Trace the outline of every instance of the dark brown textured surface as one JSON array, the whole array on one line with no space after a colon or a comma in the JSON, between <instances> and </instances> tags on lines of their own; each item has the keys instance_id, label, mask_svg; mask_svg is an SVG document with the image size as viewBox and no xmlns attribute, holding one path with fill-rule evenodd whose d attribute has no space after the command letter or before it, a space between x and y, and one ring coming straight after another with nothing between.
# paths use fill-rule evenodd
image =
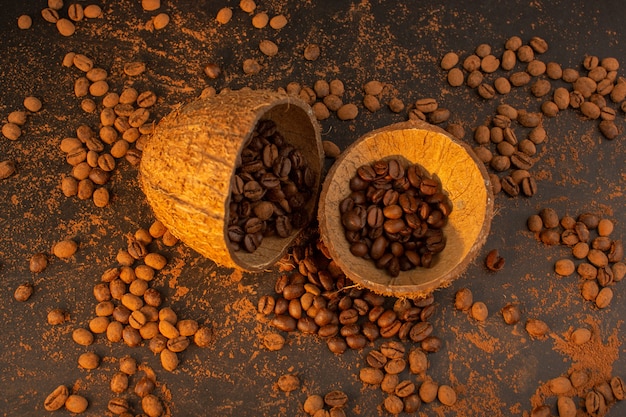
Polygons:
<instances>
[{"instance_id":1,"label":"dark brown textured surface","mask_svg":"<svg viewBox=\"0 0 626 417\"><path fill-rule=\"evenodd\" d=\"M57 145L82 122L97 127L98 117L82 112L72 86L80 71L60 66L63 57L69 50L86 54L108 71L112 91L131 84L139 90L152 89L159 97L154 117L163 117L179 103L193 100L206 86L237 88L278 88L294 80L310 86L315 80L340 78L346 86L345 100L359 104L359 116L353 121L339 122L334 115L322 123L323 139L335 141L342 149L367 131L406 119L406 111L395 115L385 108L371 115L361 104L363 83L375 79L390 85L389 97L395 95L408 104L422 97L435 97L466 130L465 140L471 143L471 130L491 116L501 101L537 112L541 101L530 96L527 85L493 101L483 101L469 87L451 88L437 63L448 50L467 56L479 43L489 43L499 55L507 38L518 34L526 43L533 35L547 39L550 48L540 59L578 68L586 55L626 57L626 39L623 33L623 5L618 1L557 1L411 2L257 2L260 10L287 15L289 24L279 31L253 28L249 16L230 1L162 1L161 10L169 13L172 22L162 31L147 31L144 24L157 12L143 12L138 1L102 2L104 18L78 23L75 35L65 39L39 15L46 1L4 2L0 16L0 117L4 123L9 112L22 109L23 98L33 94L43 101L43 110L29 117L22 137L12 142L0 136L0 160L14 159L18 174L0 182L0 311L2 348L0 352L0 414L10 416L42 416L45 396L60 384L66 384L91 402L86 415L105 415L110 394L108 384L122 356L129 354L154 370L171 415L304 416L301 406L307 395L340 389L348 393L348 416L383 416L381 390L364 387L357 376L371 347L335 357L318 337L289 334L285 349L272 353L261 347L260 337L270 326L255 319L255 304L261 295L272 294L276 272L258 275L239 274L220 269L183 245L158 248L170 261L154 283L181 318L194 318L215 328L215 342L206 349L191 347L181 355L181 366L173 373L166 372L147 348L108 343L100 334L92 348L105 359L96 371L78 370L77 357L86 350L71 340L72 329L86 325L96 304L90 292L104 270L114 265L116 252L126 246L126 236L154 221L136 180L137 170L123 160L108 186L113 196L110 206L99 210L90 202L64 197L60 190L60 179L71 171ZM545 382L572 369L591 368L598 379L610 374L626 377L623 318L626 313L625 283L616 283L611 305L600 312L580 297L578 277L558 278L553 271L554 261L570 255L566 247L545 247L525 229L526 218L546 206L554 207L560 215L594 211L615 220L614 238L625 238L626 183L623 112L617 111L622 134L612 141L603 140L596 125L570 109L544 122L549 137L534 168L540 188L532 199L496 196L496 213L483 254L496 247L507 262L503 270L489 274L479 260L452 286L436 294L435 333L444 340L442 351L430 355L432 379L455 387L459 398L455 406L422 405L418 416L522 416L546 397ZM28 271L28 259L37 252L50 252L53 243L71 236L81 247L69 261L52 258L46 270L35 276ZM485 302L491 313L481 325L453 309L454 292L460 287L471 287L475 300ZM570 331L584 325L594 330L593 343L584 349L573 349L566 341ZM526 318L538 318L549 324L552 333L544 340L532 340L522 326ZM508 302L521 304L522 323L507 327L497 311ZM287 395L274 388L279 375L297 372L303 387ZM68 310L71 321L55 327L46 324L46 313L55 306ZM122 74L124 62L143 60L149 69L134 81ZM35 294L24 304L13 300L14 289L24 281L35 284ZM264 67L258 75L244 75L241 66L244 58L257 57ZM269 59L259 52L258 42L267 38L279 44L279 54ZM220 63L224 76L208 80L201 70L208 61ZM316 61L305 61L301 53L309 42L321 45L321 57ZM218 8L233 6L233 20L222 27L214 21ZM31 14L33 27L25 31L17 29L17 16ZM626 402L612 406L609 416L626 414ZM554 395L546 400L556 415Z\"/></svg>"}]
</instances>

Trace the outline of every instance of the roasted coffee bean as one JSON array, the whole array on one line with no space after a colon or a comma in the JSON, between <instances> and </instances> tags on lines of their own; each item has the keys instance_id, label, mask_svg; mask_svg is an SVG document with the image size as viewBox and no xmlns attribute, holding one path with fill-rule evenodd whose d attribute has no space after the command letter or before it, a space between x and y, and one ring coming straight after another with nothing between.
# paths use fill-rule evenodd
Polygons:
<instances>
[{"instance_id":1,"label":"roasted coffee bean","mask_svg":"<svg viewBox=\"0 0 626 417\"><path fill-rule=\"evenodd\" d=\"M413 342L420 342L422 341L432 334L433 330L432 324L428 322L417 322L411 329L409 336Z\"/></svg>"},{"instance_id":2,"label":"roasted coffee bean","mask_svg":"<svg viewBox=\"0 0 626 417\"><path fill-rule=\"evenodd\" d=\"M69 392L68 388L64 385L59 385L53 392L48 395L44 401L44 409L47 411L54 411L58 410L64 406L69 396Z\"/></svg>"},{"instance_id":3,"label":"roasted coffee bean","mask_svg":"<svg viewBox=\"0 0 626 417\"><path fill-rule=\"evenodd\" d=\"M297 323L295 319L289 316L285 315L277 315L271 320L270 324L280 330L288 332L294 331L297 327Z\"/></svg>"},{"instance_id":4,"label":"roasted coffee bean","mask_svg":"<svg viewBox=\"0 0 626 417\"><path fill-rule=\"evenodd\" d=\"M466 288L462 288L456 292L455 297L454 305L455 309L462 311L469 311L473 303L473 295L470 289Z\"/></svg>"},{"instance_id":5,"label":"roasted coffee bean","mask_svg":"<svg viewBox=\"0 0 626 417\"><path fill-rule=\"evenodd\" d=\"M525 177L521 182L521 189L524 195L528 197L531 197L536 194L537 190L537 184L534 178L532 177Z\"/></svg>"},{"instance_id":6,"label":"roasted coffee bean","mask_svg":"<svg viewBox=\"0 0 626 417\"><path fill-rule=\"evenodd\" d=\"M504 266L505 260L499 254L498 249L492 249L487 255L485 260L485 264L487 268L491 271L497 271L501 270Z\"/></svg>"},{"instance_id":7,"label":"roasted coffee bean","mask_svg":"<svg viewBox=\"0 0 626 417\"><path fill-rule=\"evenodd\" d=\"M335 390L328 393L324 396L324 403L330 407L344 407L348 401L348 397L343 391Z\"/></svg>"},{"instance_id":8,"label":"roasted coffee bean","mask_svg":"<svg viewBox=\"0 0 626 417\"><path fill-rule=\"evenodd\" d=\"M382 369L389 359L380 351L376 350L371 350L366 357L366 360L369 366L373 368Z\"/></svg>"},{"instance_id":9,"label":"roasted coffee bean","mask_svg":"<svg viewBox=\"0 0 626 417\"><path fill-rule=\"evenodd\" d=\"M381 369L369 367L365 367L360 369L359 378L363 383L371 385L380 385L384 377L384 373Z\"/></svg>"},{"instance_id":10,"label":"roasted coffee bean","mask_svg":"<svg viewBox=\"0 0 626 417\"><path fill-rule=\"evenodd\" d=\"M509 196L514 197L520 194L520 187L510 175L506 175L508 176L503 177L501 181L501 186L503 191L504 190Z\"/></svg>"},{"instance_id":11,"label":"roasted coffee bean","mask_svg":"<svg viewBox=\"0 0 626 417\"><path fill-rule=\"evenodd\" d=\"M380 348L380 353L389 359L396 359L404 357L405 352L405 348L403 344L396 341L389 341L382 344Z\"/></svg>"},{"instance_id":12,"label":"roasted coffee bean","mask_svg":"<svg viewBox=\"0 0 626 417\"><path fill-rule=\"evenodd\" d=\"M441 349L443 344L440 338L430 335L432 336L429 336L421 342L420 346L424 351L432 353L437 352Z\"/></svg>"}]
</instances>

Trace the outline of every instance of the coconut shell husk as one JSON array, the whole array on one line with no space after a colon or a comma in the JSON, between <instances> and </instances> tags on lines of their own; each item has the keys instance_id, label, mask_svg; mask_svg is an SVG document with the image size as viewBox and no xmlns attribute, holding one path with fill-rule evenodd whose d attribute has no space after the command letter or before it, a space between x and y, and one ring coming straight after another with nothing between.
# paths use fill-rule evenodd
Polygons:
<instances>
[{"instance_id":1,"label":"coconut shell husk","mask_svg":"<svg viewBox=\"0 0 626 417\"><path fill-rule=\"evenodd\" d=\"M255 252L235 251L227 240L227 223L232 185L238 157L249 141L259 120L272 119L286 140L301 151L316 179L312 198L306 206L310 219L314 217L324 159L318 123L309 105L297 98L280 92L243 89L225 91L212 97L200 98L175 110L160 121L144 147L140 169L140 183L155 216L180 240L218 265L250 271L262 271L272 267L283 255L300 230L285 238L273 237L264 239L261 245Z\"/></svg>"},{"instance_id":2,"label":"coconut shell husk","mask_svg":"<svg viewBox=\"0 0 626 417\"><path fill-rule=\"evenodd\" d=\"M358 285L387 296L418 298L427 296L437 289L446 286L463 273L479 252L488 236L493 213L493 194L486 169L467 145L452 138L446 131L427 123L411 121L392 125L370 132L360 138L344 151L329 170L321 192L318 213L321 237L333 258L347 276ZM391 277L385 270L377 269L373 261L354 256L350 251L350 245L345 237L339 209L340 202L350 194L349 181L356 173L357 167L392 156L397 156L411 163L418 163L441 182L443 189L453 204L453 209L443 230L447 242L444 250L438 254L432 268L418 267L412 270L400 272L398 277Z\"/></svg>"}]
</instances>

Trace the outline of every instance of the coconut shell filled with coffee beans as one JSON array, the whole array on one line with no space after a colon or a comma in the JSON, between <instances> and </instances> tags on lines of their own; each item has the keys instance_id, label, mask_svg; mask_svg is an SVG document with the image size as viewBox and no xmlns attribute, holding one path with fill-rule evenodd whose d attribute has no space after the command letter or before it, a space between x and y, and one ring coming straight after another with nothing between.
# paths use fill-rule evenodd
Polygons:
<instances>
[{"instance_id":1,"label":"coconut shell filled with coffee beans","mask_svg":"<svg viewBox=\"0 0 626 417\"><path fill-rule=\"evenodd\" d=\"M324 182L320 196L318 215L321 236L330 254L347 276L358 285L382 295L413 298L427 296L438 288L447 286L464 272L469 264L474 260L487 238L493 214L493 196L488 175L484 166L467 145L454 139L444 130L424 122L410 121L388 126L371 132L361 137L343 152L330 169ZM350 250L351 244L346 238L340 207L341 202L351 194L350 182L359 168L377 161L394 159L403 161L406 166L417 164L423 168L429 176L441 183L441 192L447 196L451 205L449 216L442 229L446 244L443 250L434 257L431 265L427 268L419 266L400 272L395 278L384 269L377 268L373 260L355 256Z\"/></svg>"},{"instance_id":2,"label":"coconut shell filled with coffee beans","mask_svg":"<svg viewBox=\"0 0 626 417\"><path fill-rule=\"evenodd\" d=\"M284 93L261 90L242 89L225 91L211 97L200 98L175 110L160 121L144 147L140 169L140 183L155 216L180 240L218 265L250 271L262 271L271 268L283 255L304 226L294 227L288 237L265 237L255 251L237 250L230 240L227 232L236 168L241 165L241 153L250 143L258 124L271 120L286 142L299 150L311 173L309 192L311 196L302 207L308 218L313 219L318 198L324 156L318 124L310 107L299 99Z\"/></svg>"}]
</instances>

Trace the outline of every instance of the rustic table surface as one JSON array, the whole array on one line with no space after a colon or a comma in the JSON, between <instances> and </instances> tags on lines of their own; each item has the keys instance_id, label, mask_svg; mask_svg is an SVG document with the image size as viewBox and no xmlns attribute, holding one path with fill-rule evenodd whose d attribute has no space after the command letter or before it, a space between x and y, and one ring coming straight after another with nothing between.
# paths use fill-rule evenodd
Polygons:
<instances>
[{"instance_id":1,"label":"rustic table surface","mask_svg":"<svg viewBox=\"0 0 626 417\"><path fill-rule=\"evenodd\" d=\"M489 100L481 99L474 88L449 86L439 62L450 50L464 58L485 42L499 58L507 39L517 35L526 43L535 35L548 41L549 49L536 58L587 73L582 64L586 56L615 57L625 65L626 39L623 30L623 4L619 1L528 1L436 2L328 1L306 2L257 1L257 9L271 15L284 14L289 22L283 29L255 28L237 1L162 1L159 11L143 11L140 1L99 2L104 16L76 23L76 32L67 38L41 16L47 2L3 2L0 17L0 117L3 125L12 111L23 110L23 98L36 95L43 102L42 110L29 115L17 141L0 137L0 161L15 161L16 173L0 182L0 388L0 414L7 416L43 416L45 397L61 383L90 401L85 415L111 415L106 405L114 395L108 385L123 356L130 355L158 381L158 394L172 415L303 416L302 404L308 395L340 390L348 394L346 416L385 416L383 391L363 385L358 377L367 353L381 342L339 355L331 354L320 337L287 333L285 348L273 353L262 347L260 336L271 329L254 314L259 297L273 293L278 270L262 274L240 274L218 267L183 244L157 247L169 262L152 283L180 318L195 319L213 329L215 339L207 348L188 347L174 372L163 371L159 359L145 345L132 348L99 335L89 348L72 341L72 330L86 326L94 316L93 288L105 270L117 265L116 256L136 229L149 227L154 219L140 189L135 166L122 157L107 184L111 202L105 207L61 193L61 180L72 171L58 145L82 124L99 129L99 114L83 112L73 86L82 71L61 65L68 51L86 55L107 72L110 89L118 92L129 86L158 94L150 119L157 121L180 103L192 100L206 88L283 88L292 81L311 86L317 79L344 81L344 101L358 104L360 114L353 120L341 121L333 114L321 123L323 139L337 143L342 150L367 131L407 119L408 109L395 114L385 106L373 114L362 106L364 82L377 79L389 86L382 104L395 95L409 107L419 98L432 97L451 111L451 121L465 128L464 140L473 146L472 130L490 119L502 102L536 113L545 99L532 96L529 84ZM592 212L614 221L613 239L625 237L626 180L623 111L609 99L607 105L617 110L616 121L621 134L609 141L600 134L597 120L587 120L575 109L562 110L555 118L543 118L548 140L539 146L532 172L539 188L532 198L497 194L491 232L479 257L453 285L435 292L437 311L431 321L444 346L430 356L429 376L436 382L453 386L459 399L448 407L437 402L422 405L417 415L460 416L524 416L543 400L557 416L556 395L548 395L547 381L583 368L598 381L618 375L626 379L625 337L626 289L619 281L610 286L615 294L609 306L600 310L580 296L581 277L557 277L553 263L572 254L566 246L546 246L526 228L526 219L545 207L553 207L560 216ZM454 295L459 288L469 288L489 309L489 317L481 324L453 308ZM52 244L70 237L80 244L78 252L67 260L51 255ZM498 310L511 301L520 305L523 319L513 327L504 323ZM529 317L548 323L550 333L543 339L530 338L523 325ZM496 273L487 271L483 263L487 251L497 248L506 261L504 269ZM298 374L302 386L289 394L277 390L276 381L283 374ZM78 356L87 351L96 352L103 360L96 370L79 369ZM572 330L582 327L592 329L592 340L580 348L568 341ZM29 260L36 252L49 254L49 266L40 273L29 272ZM55 307L69 312L69 320L55 327L47 323L47 313ZM267 58L257 48L261 39L271 39L280 47L277 56ZM123 74L125 62L145 61L147 70L135 78ZM25 303L14 300L14 290L25 282L34 285L34 293ZM245 75L241 65L246 58L255 58L264 66L258 74ZM320 45L321 55L315 62L303 59L303 48L312 43ZM221 26L214 20L219 9L227 5L234 11L231 21ZM160 11L168 14L171 22L159 31L150 22ZM210 80L202 70L207 63L218 63L223 75ZM608 409L610 417L626 414L626 402L617 402ZM31 15L32 28L18 29L18 16ZM135 414L141 414L138 398L127 393ZM488 82L511 73L500 70L484 77ZM552 88L572 86L552 80ZM68 1L58 14L67 17ZM526 65L519 62L513 71L523 71ZM573 398L580 408L580 395Z\"/></svg>"}]
</instances>

